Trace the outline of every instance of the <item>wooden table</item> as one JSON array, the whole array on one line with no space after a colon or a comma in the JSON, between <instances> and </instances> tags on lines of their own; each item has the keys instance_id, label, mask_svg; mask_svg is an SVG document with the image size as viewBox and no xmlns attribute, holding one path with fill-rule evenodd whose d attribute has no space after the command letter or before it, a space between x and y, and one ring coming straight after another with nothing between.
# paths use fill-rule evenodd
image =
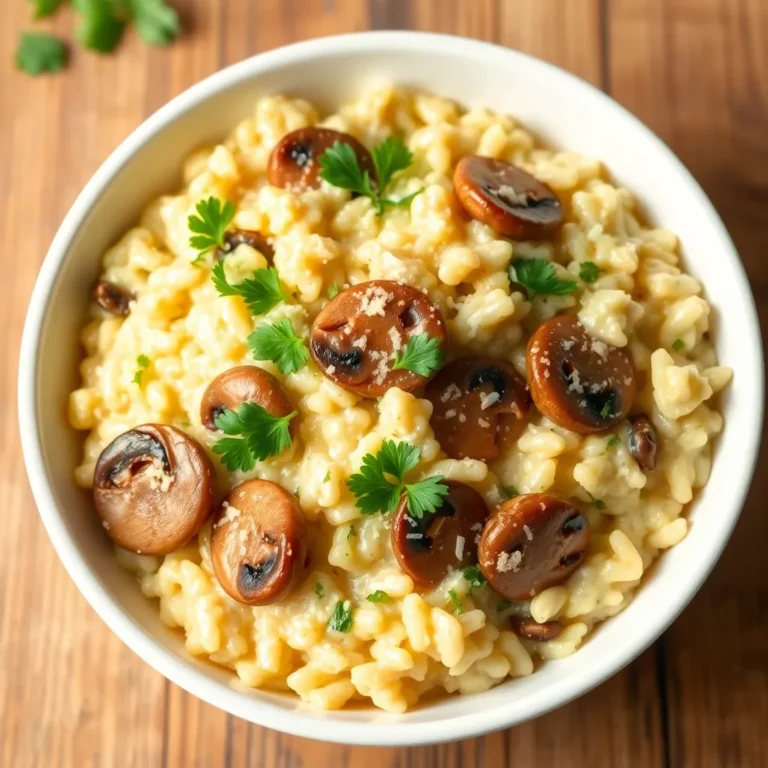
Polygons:
<instances>
[{"instance_id":1,"label":"wooden table","mask_svg":"<svg viewBox=\"0 0 768 768\"><path fill-rule=\"evenodd\" d=\"M116 144L153 111L188 86L232 61L299 39L371 28L408 28L446 32L495 41L554 62L609 92L648 124L679 153L713 199L731 231L748 270L764 322L768 315L768 182L768 4L767 0L214 0L176 0L188 33L170 49L148 49L130 35L116 55L99 58L77 50L66 74L33 80L13 71L10 64L19 28L31 27L25 0L3 0L0 42L0 468L0 767L205 766L272 768L450 768L553 766L693 766L700 768L768 766L768 516L765 512L768 476L758 473L747 508L719 566L685 613L651 650L599 689L559 710L520 727L464 743L413 749L371 749L338 747L287 737L224 714L184 693L140 661L110 632L80 596L57 559L36 514L20 454L15 413L17 354L25 309L39 265L56 228L81 187ZM42 26L72 38L75 21L67 10Z\"/></svg>"}]
</instances>

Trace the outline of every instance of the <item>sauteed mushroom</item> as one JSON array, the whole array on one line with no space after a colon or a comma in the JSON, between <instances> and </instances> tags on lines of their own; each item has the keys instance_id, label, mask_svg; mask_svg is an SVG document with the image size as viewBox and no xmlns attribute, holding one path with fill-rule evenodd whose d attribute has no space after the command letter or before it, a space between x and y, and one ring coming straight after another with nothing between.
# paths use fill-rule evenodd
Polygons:
<instances>
[{"instance_id":1,"label":"sauteed mushroom","mask_svg":"<svg viewBox=\"0 0 768 768\"><path fill-rule=\"evenodd\" d=\"M359 166L364 171L368 171L371 181L376 182L375 167L369 151L354 137L349 134L322 127L314 126L296 130L285 135L273 148L268 163L267 174L270 185L283 188L290 186L300 190L319 187L321 183L319 157L337 142L349 144L356 154Z\"/></svg>"},{"instance_id":2,"label":"sauteed mushroom","mask_svg":"<svg viewBox=\"0 0 768 768\"><path fill-rule=\"evenodd\" d=\"M636 387L635 367L629 352L591 337L575 315L560 315L552 318L540 326L530 338L527 349L527 372L532 397L539 411L559 426L581 434L588 434L607 430L622 421L627 415L633 403Z\"/></svg>"},{"instance_id":3,"label":"sauteed mushroom","mask_svg":"<svg viewBox=\"0 0 768 768\"><path fill-rule=\"evenodd\" d=\"M315 319L312 330L310 348L314 360L326 376L340 386L366 397L379 397L393 386L406 391L412 391L424 385L428 379L407 369L393 370L395 353L405 347L410 337L424 333L445 343L446 329L442 315L428 297L414 288L392 281L376 280L356 285L340 293L325 306Z\"/></svg>"},{"instance_id":4,"label":"sauteed mushroom","mask_svg":"<svg viewBox=\"0 0 768 768\"><path fill-rule=\"evenodd\" d=\"M215 574L223 589L235 600L250 605L264 605L276 602L285 597L300 580L304 572L307 558L307 537L305 521L295 496L277 484L267 480L250 480L234 488L219 509L214 522L211 541L211 556Z\"/></svg>"},{"instance_id":5,"label":"sauteed mushroom","mask_svg":"<svg viewBox=\"0 0 768 768\"><path fill-rule=\"evenodd\" d=\"M216 249L215 254L216 260L221 260L241 245L248 245L261 253L266 257L271 259L274 255L274 250L266 237L257 231L239 229L226 232L224 236L224 246Z\"/></svg>"},{"instance_id":6,"label":"sauteed mushroom","mask_svg":"<svg viewBox=\"0 0 768 768\"><path fill-rule=\"evenodd\" d=\"M414 581L425 587L435 587L444 577L450 568L460 569L475 563L477 559L477 543L484 523L488 515L488 509L482 495L466 484L454 481L444 481L449 488L449 494L435 512L426 514L421 518L411 517L407 505L407 500L404 495L395 514L392 530L392 544L397 559L402 569L411 576Z\"/></svg>"},{"instance_id":7,"label":"sauteed mushroom","mask_svg":"<svg viewBox=\"0 0 768 768\"><path fill-rule=\"evenodd\" d=\"M510 623L513 630L517 635L526 639L538 641L546 641L554 639L560 635L563 629L561 623L555 620L542 623L537 622L531 617L521 616L511 618Z\"/></svg>"},{"instance_id":8,"label":"sauteed mushroom","mask_svg":"<svg viewBox=\"0 0 768 768\"><path fill-rule=\"evenodd\" d=\"M93 292L93 296L96 302L106 311L114 315L124 317L130 313L130 302L135 300L135 295L131 292L111 282L102 280L98 282Z\"/></svg>"},{"instance_id":9,"label":"sauteed mushroom","mask_svg":"<svg viewBox=\"0 0 768 768\"><path fill-rule=\"evenodd\" d=\"M186 544L198 531L211 512L214 499L214 470L210 459L198 442L180 430L170 426L147 424L135 428L117 437L102 452L97 462L94 477L94 501L96 510L107 533L121 547L139 553L156 555L169 553Z\"/></svg>"},{"instance_id":10,"label":"sauteed mushroom","mask_svg":"<svg viewBox=\"0 0 768 768\"><path fill-rule=\"evenodd\" d=\"M502 361L484 357L469 357L454 361L443 368L427 387L426 396L434 405L430 423L435 435L444 451L452 458L470 458L486 461L496 460L502 450L513 441L518 433L518 427L530 407L530 396L524 379L508 364Z\"/></svg>"},{"instance_id":11,"label":"sauteed mushroom","mask_svg":"<svg viewBox=\"0 0 768 768\"><path fill-rule=\"evenodd\" d=\"M238 366L225 371L214 379L207 388L201 400L200 413L201 423L209 430L216 431L215 418L227 410L235 411L242 403L251 402L258 404L273 416L282 417L291 413L294 409L278 380L268 372L254 366ZM295 419L291 423L291 434L295 436Z\"/></svg>"},{"instance_id":12,"label":"sauteed mushroom","mask_svg":"<svg viewBox=\"0 0 768 768\"><path fill-rule=\"evenodd\" d=\"M571 503L551 494L525 494L506 501L495 510L486 523L479 545L479 566L490 586L503 597L509 600L528 600L543 589L563 582L584 559L589 542L589 529L585 516Z\"/></svg>"},{"instance_id":13,"label":"sauteed mushroom","mask_svg":"<svg viewBox=\"0 0 768 768\"><path fill-rule=\"evenodd\" d=\"M646 415L640 415L631 421L629 444L629 449L631 454L642 468L649 471L655 469L657 462L657 452L658 440L656 430Z\"/></svg>"},{"instance_id":14,"label":"sauteed mushroom","mask_svg":"<svg viewBox=\"0 0 768 768\"><path fill-rule=\"evenodd\" d=\"M505 161L474 155L462 158L457 165L453 177L454 189L460 203L471 216L494 228L502 235L517 240L541 239L550 235L562 221L562 208L558 197L550 187L519 168Z\"/></svg>"}]
</instances>

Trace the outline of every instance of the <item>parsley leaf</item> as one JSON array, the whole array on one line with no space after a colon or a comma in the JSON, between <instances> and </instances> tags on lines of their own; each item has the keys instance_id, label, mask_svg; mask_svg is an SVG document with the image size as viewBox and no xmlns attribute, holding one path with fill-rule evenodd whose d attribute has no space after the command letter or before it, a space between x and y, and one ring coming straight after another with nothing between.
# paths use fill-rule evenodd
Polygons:
<instances>
[{"instance_id":1,"label":"parsley leaf","mask_svg":"<svg viewBox=\"0 0 768 768\"><path fill-rule=\"evenodd\" d=\"M282 417L274 416L254 402L243 402L236 411L226 410L215 418L215 425L230 437L220 439L213 446L213 452L220 456L223 464L231 471L250 471L256 462L279 454L291 444L290 421L297 415L296 411Z\"/></svg>"},{"instance_id":2,"label":"parsley leaf","mask_svg":"<svg viewBox=\"0 0 768 768\"><path fill-rule=\"evenodd\" d=\"M314 591L318 598L323 598L325 593L322 583L318 581L314 586Z\"/></svg>"},{"instance_id":3,"label":"parsley leaf","mask_svg":"<svg viewBox=\"0 0 768 768\"><path fill-rule=\"evenodd\" d=\"M455 614L457 615L461 614L463 610L462 607L461 602L454 588L449 590L448 594L453 604Z\"/></svg>"},{"instance_id":4,"label":"parsley leaf","mask_svg":"<svg viewBox=\"0 0 768 768\"><path fill-rule=\"evenodd\" d=\"M420 518L426 513L435 511L441 504L442 498L448 495L449 491L441 476L433 476L416 483L405 484L403 480L404 475L418 464L420 456L420 449L407 443L386 440L377 454L366 454L363 458L360 472L352 475L347 482L348 489L357 497L356 504L363 514L389 513L395 510L403 493L406 494L409 513L414 517Z\"/></svg>"},{"instance_id":5,"label":"parsley leaf","mask_svg":"<svg viewBox=\"0 0 768 768\"><path fill-rule=\"evenodd\" d=\"M516 280L526 288L530 300L534 299L537 294L542 294L562 296L570 294L578 287L575 281L558 278L554 264L546 259L517 259L512 264L516 276Z\"/></svg>"},{"instance_id":6,"label":"parsley leaf","mask_svg":"<svg viewBox=\"0 0 768 768\"><path fill-rule=\"evenodd\" d=\"M478 566L474 565L463 569L463 575L466 581L474 588L480 588L486 585L487 581L480 570Z\"/></svg>"},{"instance_id":7,"label":"parsley leaf","mask_svg":"<svg viewBox=\"0 0 768 768\"><path fill-rule=\"evenodd\" d=\"M617 435L612 435L606 444L606 450L610 450L616 446L621 445L621 438Z\"/></svg>"},{"instance_id":8,"label":"parsley leaf","mask_svg":"<svg viewBox=\"0 0 768 768\"><path fill-rule=\"evenodd\" d=\"M606 507L605 503L601 500L596 498L590 493L587 490L587 493L590 499L590 503L598 510L604 510Z\"/></svg>"},{"instance_id":9,"label":"parsley leaf","mask_svg":"<svg viewBox=\"0 0 768 768\"><path fill-rule=\"evenodd\" d=\"M367 596L366 600L372 603L391 602L391 597L385 591L381 590L377 590Z\"/></svg>"},{"instance_id":10,"label":"parsley leaf","mask_svg":"<svg viewBox=\"0 0 768 768\"><path fill-rule=\"evenodd\" d=\"M178 36L180 27L177 11L164 0L128 0L129 10L138 34L144 42L150 45L166 45Z\"/></svg>"},{"instance_id":11,"label":"parsley leaf","mask_svg":"<svg viewBox=\"0 0 768 768\"><path fill-rule=\"evenodd\" d=\"M330 471L329 469L326 473L325 477L324 475L323 483L326 483L330 481L331 477Z\"/></svg>"},{"instance_id":12,"label":"parsley leaf","mask_svg":"<svg viewBox=\"0 0 768 768\"><path fill-rule=\"evenodd\" d=\"M68 51L65 43L54 36L38 33L22 32L15 58L17 68L27 74L35 76L45 73L53 73L61 71L67 63Z\"/></svg>"},{"instance_id":13,"label":"parsley leaf","mask_svg":"<svg viewBox=\"0 0 768 768\"><path fill-rule=\"evenodd\" d=\"M305 365L309 357L309 353L303 339L295 335L291 321L286 317L275 323L262 323L248 337L247 342L255 360L268 360L274 362L283 374L289 374L295 372Z\"/></svg>"},{"instance_id":14,"label":"parsley leaf","mask_svg":"<svg viewBox=\"0 0 768 768\"><path fill-rule=\"evenodd\" d=\"M440 369L444 362L445 354L441 347L439 339L425 332L410 337L404 349L398 350L394 360L393 370L406 369L411 371L420 376L428 377Z\"/></svg>"},{"instance_id":15,"label":"parsley leaf","mask_svg":"<svg viewBox=\"0 0 768 768\"><path fill-rule=\"evenodd\" d=\"M681 351L685 346L684 342L680 339L678 337L672 344L672 349L676 351Z\"/></svg>"},{"instance_id":16,"label":"parsley leaf","mask_svg":"<svg viewBox=\"0 0 768 768\"><path fill-rule=\"evenodd\" d=\"M337 284L333 283L328 287L327 294L328 299L333 299L338 295L340 290Z\"/></svg>"},{"instance_id":17,"label":"parsley leaf","mask_svg":"<svg viewBox=\"0 0 768 768\"><path fill-rule=\"evenodd\" d=\"M612 406L610 401L605 402L600 412L600 416L603 418L607 418L611 417L612 413Z\"/></svg>"},{"instance_id":18,"label":"parsley leaf","mask_svg":"<svg viewBox=\"0 0 768 768\"><path fill-rule=\"evenodd\" d=\"M521 494L516 487L512 485L507 486L501 486L502 490L507 497L509 499L513 498Z\"/></svg>"},{"instance_id":19,"label":"parsley leaf","mask_svg":"<svg viewBox=\"0 0 768 768\"><path fill-rule=\"evenodd\" d=\"M501 599L497 605L497 609L499 612L503 612L511 608L512 604L511 602L505 599Z\"/></svg>"},{"instance_id":20,"label":"parsley leaf","mask_svg":"<svg viewBox=\"0 0 768 768\"><path fill-rule=\"evenodd\" d=\"M582 281L589 284L595 283L602 271L594 262L588 261L583 261L579 267L579 276Z\"/></svg>"},{"instance_id":21,"label":"parsley leaf","mask_svg":"<svg viewBox=\"0 0 768 768\"><path fill-rule=\"evenodd\" d=\"M146 355L140 354L136 360L137 369L133 378L133 382L139 386L141 386L144 371L149 367L151 361Z\"/></svg>"},{"instance_id":22,"label":"parsley leaf","mask_svg":"<svg viewBox=\"0 0 768 768\"><path fill-rule=\"evenodd\" d=\"M348 540L352 539L351 538L356 536L356 530L354 525L350 525L349 530L346 539Z\"/></svg>"},{"instance_id":23,"label":"parsley leaf","mask_svg":"<svg viewBox=\"0 0 768 768\"><path fill-rule=\"evenodd\" d=\"M370 198L377 215L381 215L385 209L408 205L421 190L397 200L384 198L383 194L395 174L407 168L413 161L413 155L400 139L388 138L372 150L371 154L377 174L377 183L373 185L369 172L360 168L357 155L350 144L337 141L321 155L319 161L321 168L320 177L330 184Z\"/></svg>"},{"instance_id":24,"label":"parsley leaf","mask_svg":"<svg viewBox=\"0 0 768 768\"><path fill-rule=\"evenodd\" d=\"M286 298L281 286L277 270L272 267L256 270L252 277L236 284L229 283L226 277L223 259L214 265L212 272L212 280L217 290L221 296L236 295L242 296L250 311L255 315L264 314Z\"/></svg>"},{"instance_id":25,"label":"parsley leaf","mask_svg":"<svg viewBox=\"0 0 768 768\"><path fill-rule=\"evenodd\" d=\"M56 11L63 1L64 0L29 0L34 6L34 18L37 19L43 18L52 14Z\"/></svg>"},{"instance_id":26,"label":"parsley leaf","mask_svg":"<svg viewBox=\"0 0 768 768\"><path fill-rule=\"evenodd\" d=\"M197 215L189 215L188 220L188 226L191 232L197 233L189 238L189 245L200 253L193 263L197 263L212 249L225 246L225 233L235 214L235 207L230 201L226 201L223 206L218 198L210 197L205 200L199 201L196 206Z\"/></svg>"},{"instance_id":27,"label":"parsley leaf","mask_svg":"<svg viewBox=\"0 0 768 768\"><path fill-rule=\"evenodd\" d=\"M100 53L110 53L115 49L120 41L125 28L125 21L118 13L118 9L112 0L74 0L75 9L83 16L83 22L77 31L77 36L85 48Z\"/></svg>"},{"instance_id":28,"label":"parsley leaf","mask_svg":"<svg viewBox=\"0 0 768 768\"><path fill-rule=\"evenodd\" d=\"M349 601L344 602L338 601L335 606L333 613L330 618L328 624L329 629L345 633L349 633L352 627L353 621L352 613L350 607Z\"/></svg>"}]
</instances>

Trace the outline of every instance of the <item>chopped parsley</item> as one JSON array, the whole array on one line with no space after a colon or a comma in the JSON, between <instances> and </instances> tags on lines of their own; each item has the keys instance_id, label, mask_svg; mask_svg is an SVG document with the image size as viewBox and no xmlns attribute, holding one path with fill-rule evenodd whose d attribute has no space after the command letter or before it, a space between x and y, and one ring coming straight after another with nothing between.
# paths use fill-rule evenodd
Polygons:
<instances>
[{"instance_id":1,"label":"chopped parsley","mask_svg":"<svg viewBox=\"0 0 768 768\"><path fill-rule=\"evenodd\" d=\"M480 588L486 585L487 581L477 565L473 565L463 569L462 573L465 579L473 588Z\"/></svg>"},{"instance_id":2,"label":"chopped parsley","mask_svg":"<svg viewBox=\"0 0 768 768\"><path fill-rule=\"evenodd\" d=\"M347 540L349 540L354 537L356 537L356 530L354 525L350 525L349 530L347 536Z\"/></svg>"},{"instance_id":3,"label":"chopped parsley","mask_svg":"<svg viewBox=\"0 0 768 768\"><path fill-rule=\"evenodd\" d=\"M582 281L588 284L594 283L598 278L602 270L593 261L584 261L579 266L579 276Z\"/></svg>"},{"instance_id":4,"label":"chopped parsley","mask_svg":"<svg viewBox=\"0 0 768 768\"><path fill-rule=\"evenodd\" d=\"M328 623L328 629L344 633L349 633L352 627L353 619L349 601L344 602L338 601L335 606Z\"/></svg>"},{"instance_id":5,"label":"chopped parsley","mask_svg":"<svg viewBox=\"0 0 768 768\"><path fill-rule=\"evenodd\" d=\"M271 267L256 270L252 277L236 284L231 284L227 280L224 268L224 259L214 265L212 272L212 280L217 290L221 296L237 295L242 297L252 314L260 315L265 313L287 298L281 287L279 277L276 269Z\"/></svg>"},{"instance_id":6,"label":"chopped parsley","mask_svg":"<svg viewBox=\"0 0 768 768\"><path fill-rule=\"evenodd\" d=\"M34 76L46 73L53 73L58 72L64 68L67 62L68 52L67 45L61 40L51 35L42 33L22 32L15 58L17 68L27 74Z\"/></svg>"},{"instance_id":7,"label":"chopped parsley","mask_svg":"<svg viewBox=\"0 0 768 768\"><path fill-rule=\"evenodd\" d=\"M193 263L197 263L214 248L224 248L226 231L235 214L235 207L230 201L226 201L223 206L220 200L214 197L210 197L205 200L199 201L196 206L197 215L189 215L188 220L188 228L194 233L189 240L189 245L199 252Z\"/></svg>"},{"instance_id":8,"label":"chopped parsley","mask_svg":"<svg viewBox=\"0 0 768 768\"><path fill-rule=\"evenodd\" d=\"M338 295L340 291L339 287L335 282L328 287L327 294L328 299L333 299Z\"/></svg>"},{"instance_id":9,"label":"chopped parsley","mask_svg":"<svg viewBox=\"0 0 768 768\"><path fill-rule=\"evenodd\" d=\"M612 435L609 439L606 444L606 450L610 450L615 447L621 444L621 438L617 435Z\"/></svg>"},{"instance_id":10,"label":"chopped parsley","mask_svg":"<svg viewBox=\"0 0 768 768\"><path fill-rule=\"evenodd\" d=\"M554 264L546 259L516 259L511 265L514 270L515 275L513 279L524 286L528 294L529 300L533 300L535 296L541 294L563 296L573 293L577 287L576 281L559 278Z\"/></svg>"},{"instance_id":11,"label":"chopped parsley","mask_svg":"<svg viewBox=\"0 0 768 768\"><path fill-rule=\"evenodd\" d=\"M453 604L455 614L458 615L462 613L462 607L461 602L454 588L449 590L448 594Z\"/></svg>"},{"instance_id":12,"label":"chopped parsley","mask_svg":"<svg viewBox=\"0 0 768 768\"><path fill-rule=\"evenodd\" d=\"M376 182L372 181L369 172L360 168L357 155L350 144L337 141L321 155L319 161L321 168L320 177L330 184L370 198L376 214L380 215L388 208L404 206L408 204L423 190L419 190L398 200L384 198L383 195L395 174L409 167L413 161L413 155L400 139L388 138L372 149L371 154L376 171Z\"/></svg>"},{"instance_id":13,"label":"chopped parsley","mask_svg":"<svg viewBox=\"0 0 768 768\"><path fill-rule=\"evenodd\" d=\"M600 412L601 418L610 418L613 414L612 407L610 402L605 402Z\"/></svg>"},{"instance_id":14,"label":"chopped parsley","mask_svg":"<svg viewBox=\"0 0 768 768\"><path fill-rule=\"evenodd\" d=\"M409 514L415 518L422 518L425 513L433 512L441 506L443 498L448 495L449 489L441 476L433 476L416 483L406 484L403 479L406 473L417 466L420 456L420 449L405 442L397 442L386 440L377 454L367 454L363 457L360 472L352 475L347 482L347 486L356 498L356 504L363 514L390 513L395 510L403 493L406 494Z\"/></svg>"},{"instance_id":15,"label":"chopped parsley","mask_svg":"<svg viewBox=\"0 0 768 768\"><path fill-rule=\"evenodd\" d=\"M149 358L144 354L140 354L136 360L136 364L137 368L133 378L133 382L141 388L143 375L146 370L149 366L151 362Z\"/></svg>"},{"instance_id":16,"label":"chopped parsley","mask_svg":"<svg viewBox=\"0 0 768 768\"><path fill-rule=\"evenodd\" d=\"M445 354L441 347L440 340L425 333L420 333L409 338L405 348L397 351L392 370L407 369L422 377L428 377L440 369L444 362Z\"/></svg>"},{"instance_id":17,"label":"chopped parsley","mask_svg":"<svg viewBox=\"0 0 768 768\"><path fill-rule=\"evenodd\" d=\"M306 364L309 358L309 353L303 339L295 334L290 319L284 318L275 323L262 323L249 336L247 342L255 360L266 360L274 362L283 374L288 374L296 372Z\"/></svg>"},{"instance_id":18,"label":"chopped parsley","mask_svg":"<svg viewBox=\"0 0 768 768\"><path fill-rule=\"evenodd\" d=\"M391 597L385 591L381 590L377 590L367 596L366 600L372 603L391 602Z\"/></svg>"},{"instance_id":19,"label":"chopped parsley","mask_svg":"<svg viewBox=\"0 0 768 768\"><path fill-rule=\"evenodd\" d=\"M517 488L513 485L502 485L501 489L507 497L509 499L511 499L521 494L520 493Z\"/></svg>"},{"instance_id":20,"label":"chopped parsley","mask_svg":"<svg viewBox=\"0 0 768 768\"><path fill-rule=\"evenodd\" d=\"M314 592L318 598L323 598L325 594L325 591L322 583L318 581L314 586Z\"/></svg>"},{"instance_id":21,"label":"chopped parsley","mask_svg":"<svg viewBox=\"0 0 768 768\"><path fill-rule=\"evenodd\" d=\"M680 351L684 349L685 345L682 339L677 338L672 344L672 349L676 351Z\"/></svg>"},{"instance_id":22,"label":"chopped parsley","mask_svg":"<svg viewBox=\"0 0 768 768\"><path fill-rule=\"evenodd\" d=\"M331 477L330 470L328 470L323 480L323 483L326 483L330 481Z\"/></svg>"},{"instance_id":23,"label":"chopped parsley","mask_svg":"<svg viewBox=\"0 0 768 768\"><path fill-rule=\"evenodd\" d=\"M600 499L595 498L592 494L587 491L587 493L590 499L590 503L598 510L604 510L606 507L605 503Z\"/></svg>"},{"instance_id":24,"label":"chopped parsley","mask_svg":"<svg viewBox=\"0 0 768 768\"><path fill-rule=\"evenodd\" d=\"M213 446L213 452L220 456L222 463L231 471L248 471L253 468L256 462L279 454L291 444L290 421L297 415L296 411L282 417L274 416L254 402L243 402L236 411L226 410L214 418L215 425L229 436L217 441Z\"/></svg>"},{"instance_id":25,"label":"chopped parsley","mask_svg":"<svg viewBox=\"0 0 768 768\"><path fill-rule=\"evenodd\" d=\"M512 607L512 603L505 599L501 599L497 605L497 609L499 612L503 612L507 610Z\"/></svg>"}]
</instances>

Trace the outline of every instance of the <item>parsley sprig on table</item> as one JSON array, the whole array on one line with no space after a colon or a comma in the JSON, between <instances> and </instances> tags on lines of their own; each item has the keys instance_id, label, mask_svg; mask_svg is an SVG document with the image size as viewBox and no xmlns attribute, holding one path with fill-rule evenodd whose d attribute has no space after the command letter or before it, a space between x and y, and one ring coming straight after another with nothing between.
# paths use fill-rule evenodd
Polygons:
<instances>
[{"instance_id":1,"label":"parsley sprig on table","mask_svg":"<svg viewBox=\"0 0 768 768\"><path fill-rule=\"evenodd\" d=\"M554 264L546 259L516 259L511 265L514 271L514 276L511 275L512 279L521 284L527 289L529 300L533 300L535 296L541 294L563 296L568 295L575 291L577 287L576 281L559 278L557 274Z\"/></svg>"},{"instance_id":2,"label":"parsley sprig on table","mask_svg":"<svg viewBox=\"0 0 768 768\"><path fill-rule=\"evenodd\" d=\"M85 49L104 54L112 52L119 44L128 25L133 23L138 34L145 43L152 45L166 45L177 37L180 31L179 17L175 9L165 0L72 0L72 5L80 20L76 35ZM22 33L16 56L16 62L19 69L30 75L60 71L67 64L67 47L64 41L47 34ZM31 0L34 19L49 17L65 4L65 0Z\"/></svg>"},{"instance_id":3,"label":"parsley sprig on table","mask_svg":"<svg viewBox=\"0 0 768 768\"><path fill-rule=\"evenodd\" d=\"M409 167L413 161L413 154L400 139L388 138L372 149L371 154L376 171L377 182L372 180L368 171L360 168L357 156L352 146L346 143L337 141L321 155L319 161L321 168L320 177L333 185L370 198L377 215L381 215L386 209L408 205L423 189L396 200L383 197L387 188L395 174Z\"/></svg>"},{"instance_id":4,"label":"parsley sprig on table","mask_svg":"<svg viewBox=\"0 0 768 768\"><path fill-rule=\"evenodd\" d=\"M230 201L226 201L223 206L220 200L214 197L210 197L205 200L199 201L196 206L197 214L188 216L188 226L191 232L196 233L190 237L189 242L190 246L198 251L198 256L192 263L199 263L212 249L225 247L225 233L235 214L235 207Z\"/></svg>"},{"instance_id":5,"label":"parsley sprig on table","mask_svg":"<svg viewBox=\"0 0 768 768\"><path fill-rule=\"evenodd\" d=\"M254 316L264 314L286 298L281 286L277 270L272 267L256 270L252 277L236 284L229 283L226 276L224 265L224 260L215 263L212 272L212 280L217 290L221 296L241 296Z\"/></svg>"},{"instance_id":6,"label":"parsley sprig on table","mask_svg":"<svg viewBox=\"0 0 768 768\"><path fill-rule=\"evenodd\" d=\"M255 360L268 360L274 362L283 374L294 373L305 365L309 357L309 352L302 338L295 335L291 321L285 317L276 323L263 323L253 332L248 337L248 344Z\"/></svg>"},{"instance_id":7,"label":"parsley sprig on table","mask_svg":"<svg viewBox=\"0 0 768 768\"><path fill-rule=\"evenodd\" d=\"M235 411L226 410L215 418L215 425L228 436L217 441L213 446L213 452L220 456L222 463L231 471L248 471L253 468L256 462L277 455L291 445L290 422L297 414L296 410L283 417L273 416L256 403L245 402Z\"/></svg>"},{"instance_id":8,"label":"parsley sprig on table","mask_svg":"<svg viewBox=\"0 0 768 768\"><path fill-rule=\"evenodd\" d=\"M393 370L406 369L424 377L428 377L441 368L444 362L445 354L440 345L440 340L424 332L410 337L404 349L399 350L396 354Z\"/></svg>"},{"instance_id":9,"label":"parsley sprig on table","mask_svg":"<svg viewBox=\"0 0 768 768\"><path fill-rule=\"evenodd\" d=\"M386 440L377 454L366 454L363 458L360 472L352 475L346 485L357 499L356 504L363 514L390 513L395 510L403 493L406 494L409 513L413 518L421 518L426 513L434 512L441 504L444 497L448 495L450 489L443 481L443 477L438 475L430 477L416 483L405 483L403 479L406 473L417 466L420 456L420 449L407 443Z\"/></svg>"}]
</instances>

